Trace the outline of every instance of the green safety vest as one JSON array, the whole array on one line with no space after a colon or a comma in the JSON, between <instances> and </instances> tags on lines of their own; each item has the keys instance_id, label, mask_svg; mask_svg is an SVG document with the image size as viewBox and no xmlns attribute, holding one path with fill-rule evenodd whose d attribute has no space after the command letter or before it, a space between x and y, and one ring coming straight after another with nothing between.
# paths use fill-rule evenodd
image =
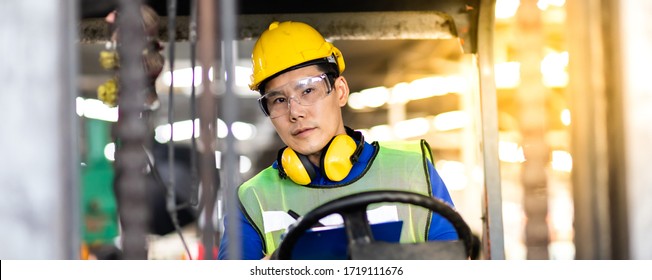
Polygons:
<instances>
[{"instance_id":1,"label":"green safety vest","mask_svg":"<svg viewBox=\"0 0 652 280\"><path fill-rule=\"evenodd\" d=\"M288 179L281 179L277 169L270 166L251 179L242 184L237 190L243 213L252 224L263 241L265 254L271 254L279 246L284 229L271 231L266 230L262 212L271 211L281 211L286 213L290 209L303 215L320 205L338 198L361 192L383 190L403 190L431 196L430 177L428 173L427 160L433 161L429 147L425 140L410 148L402 143L398 145L372 143L376 151L365 170L360 175L349 182L340 185L312 187L299 185ZM432 213L423 207L399 203L395 204L398 211L398 218L403 221L401 236L401 243L421 242L426 241ZM371 204L367 210L374 209L387 204ZM399 149L389 148L388 146L401 148ZM421 152L415 152L415 148Z\"/></svg>"}]
</instances>

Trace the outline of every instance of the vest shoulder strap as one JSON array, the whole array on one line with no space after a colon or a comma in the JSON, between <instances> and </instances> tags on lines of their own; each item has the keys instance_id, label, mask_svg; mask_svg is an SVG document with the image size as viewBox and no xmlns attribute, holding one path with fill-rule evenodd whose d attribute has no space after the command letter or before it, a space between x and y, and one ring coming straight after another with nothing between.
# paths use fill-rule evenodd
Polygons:
<instances>
[{"instance_id":1,"label":"vest shoulder strap","mask_svg":"<svg viewBox=\"0 0 652 280\"><path fill-rule=\"evenodd\" d=\"M424 139L414 140L388 141L384 141L378 142L380 146L393 149L404 151L419 153L423 155L429 159L431 163L434 163L434 160L429 143Z\"/></svg>"}]
</instances>

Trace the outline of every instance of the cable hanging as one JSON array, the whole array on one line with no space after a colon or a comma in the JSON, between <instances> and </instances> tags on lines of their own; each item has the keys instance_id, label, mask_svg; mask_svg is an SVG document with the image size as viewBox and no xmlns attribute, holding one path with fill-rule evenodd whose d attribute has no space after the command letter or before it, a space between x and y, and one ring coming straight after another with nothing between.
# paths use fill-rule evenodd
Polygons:
<instances>
[{"instance_id":1,"label":"cable hanging","mask_svg":"<svg viewBox=\"0 0 652 280\"><path fill-rule=\"evenodd\" d=\"M174 125L174 63L175 59L176 21L177 6L176 0L167 0L168 7L167 11L168 17L168 36L170 83L168 103L168 121L170 128L170 138L168 144L168 155L169 181L166 185L167 190L166 197L166 208L176 231L180 238L185 249L189 259L192 259L190 252L180 227L177 212L177 211L183 207L177 207L176 202L175 186L174 157Z\"/></svg>"},{"instance_id":2,"label":"cable hanging","mask_svg":"<svg viewBox=\"0 0 652 280\"><path fill-rule=\"evenodd\" d=\"M194 207L198 206L198 202L199 180L197 164L197 152L196 129L195 122L197 121L196 102L195 72L196 62L197 29L197 0L191 0L189 30L190 52L190 60L192 72L190 102L190 111L192 123L191 148L190 158L191 170L191 188L190 205Z\"/></svg>"}]
</instances>

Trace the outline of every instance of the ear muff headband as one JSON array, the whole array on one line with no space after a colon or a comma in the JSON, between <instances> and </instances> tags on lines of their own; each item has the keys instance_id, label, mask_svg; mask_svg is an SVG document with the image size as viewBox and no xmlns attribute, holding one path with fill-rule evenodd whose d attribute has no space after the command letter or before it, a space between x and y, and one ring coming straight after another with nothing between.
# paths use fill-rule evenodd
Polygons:
<instances>
[{"instance_id":1,"label":"ear muff headband","mask_svg":"<svg viewBox=\"0 0 652 280\"><path fill-rule=\"evenodd\" d=\"M320 167L317 171L313 165L305 155L299 154L290 148L286 147L280 150L277 157L278 168L280 177L283 178L289 177L294 182L301 185L309 185L317 176L319 171L330 180L335 181L341 181L349 174L353 166L358 160L364 145L364 138L362 133L353 130L348 127L345 127L347 134L337 135L331 139L324 148L320 161ZM355 140L359 140L357 144Z\"/></svg>"}]
</instances>

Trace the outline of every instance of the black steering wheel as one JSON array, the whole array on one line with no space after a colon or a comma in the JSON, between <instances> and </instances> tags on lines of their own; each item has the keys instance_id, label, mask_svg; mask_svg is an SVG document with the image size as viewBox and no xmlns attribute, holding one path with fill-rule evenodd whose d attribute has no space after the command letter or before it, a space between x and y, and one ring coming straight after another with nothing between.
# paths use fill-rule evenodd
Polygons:
<instances>
[{"instance_id":1,"label":"black steering wheel","mask_svg":"<svg viewBox=\"0 0 652 280\"><path fill-rule=\"evenodd\" d=\"M435 257L444 259L449 258L458 258L467 259L473 257L473 237L470 229L459 213L443 202L434 198L415 193L402 191L371 191L354 194L325 203L301 217L291 226L283 240L271 258L286 260L291 259L292 252L297 242L301 236L321 219L335 213L342 215L345 230L347 234L350 258L358 257L363 259L378 258L387 258L387 254L394 255L407 253L402 248L411 247L411 251L406 254L407 258L414 258L415 254L422 254L450 250L454 244L458 245L458 254L451 254ZM459 241L433 241L414 244L397 244L374 241L368 220L366 210L369 204L385 202L405 203L420 206L439 214L450 222L458 233ZM426 248L430 243L440 247L437 248Z\"/></svg>"}]
</instances>

